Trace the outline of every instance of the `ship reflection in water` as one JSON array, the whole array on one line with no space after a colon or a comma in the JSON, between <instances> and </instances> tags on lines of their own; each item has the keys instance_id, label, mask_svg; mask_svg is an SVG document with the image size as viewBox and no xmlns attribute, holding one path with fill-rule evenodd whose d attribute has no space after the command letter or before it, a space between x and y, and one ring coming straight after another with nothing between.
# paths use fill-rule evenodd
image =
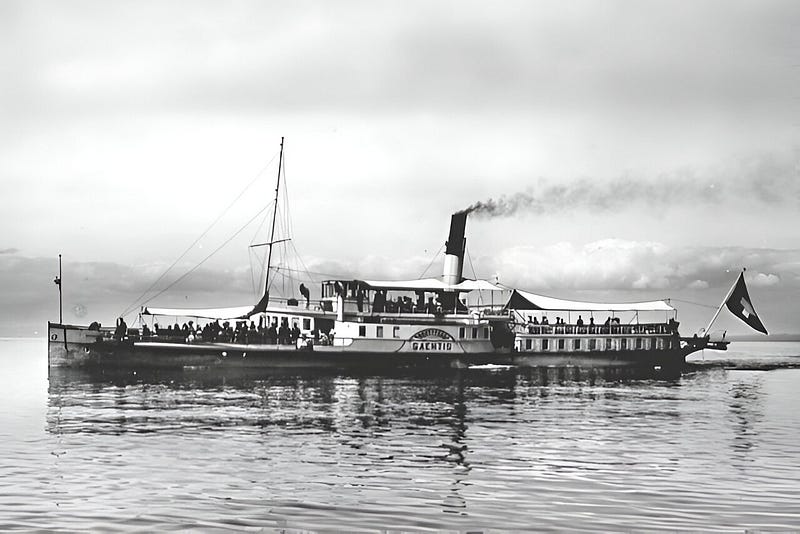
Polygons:
<instances>
[{"instance_id":1,"label":"ship reflection in water","mask_svg":"<svg viewBox=\"0 0 800 534\"><path fill-rule=\"evenodd\" d=\"M75 496L86 495L95 510L124 509L112 523L121 528L204 527L208 528L383 529L705 529L712 527L793 528L800 527L799 470L792 427L798 420L781 405L792 401L799 370L737 371L705 366L680 377L626 376L623 371L568 368L497 368L370 375L326 373L280 374L189 369L173 372L92 372L62 369L50 369L47 431L58 440L53 473L61 476L61 507L81 508Z\"/></svg>"}]
</instances>

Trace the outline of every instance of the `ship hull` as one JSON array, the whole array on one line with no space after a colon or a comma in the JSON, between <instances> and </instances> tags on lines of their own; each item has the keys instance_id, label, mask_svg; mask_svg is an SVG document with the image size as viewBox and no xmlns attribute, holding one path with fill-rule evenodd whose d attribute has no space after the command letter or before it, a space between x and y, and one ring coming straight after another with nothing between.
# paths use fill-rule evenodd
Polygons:
<instances>
[{"instance_id":1,"label":"ship hull","mask_svg":"<svg viewBox=\"0 0 800 534\"><path fill-rule=\"evenodd\" d=\"M646 369L681 368L690 349L680 349L637 351L604 351L524 353L503 349L484 352L413 352L358 350L351 347L317 346L298 349L291 345L248 345L228 343L174 343L130 340L114 341L93 334L84 328L65 325L50 324L49 367L161 369L198 368L281 368L349 369L455 368L488 365L504 365L522 367L554 367L571 366L583 368L636 367Z\"/></svg>"}]
</instances>

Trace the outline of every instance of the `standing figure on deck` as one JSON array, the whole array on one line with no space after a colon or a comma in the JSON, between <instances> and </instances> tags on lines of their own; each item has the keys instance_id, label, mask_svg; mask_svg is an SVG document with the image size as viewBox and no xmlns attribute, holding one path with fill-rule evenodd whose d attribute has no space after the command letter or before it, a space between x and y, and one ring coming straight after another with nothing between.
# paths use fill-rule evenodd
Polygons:
<instances>
[{"instance_id":1,"label":"standing figure on deck","mask_svg":"<svg viewBox=\"0 0 800 534\"><path fill-rule=\"evenodd\" d=\"M306 302L305 308L308 309L310 304L310 292L308 288L302 283L301 283L299 287L300 292L303 297L305 298Z\"/></svg>"},{"instance_id":2,"label":"standing figure on deck","mask_svg":"<svg viewBox=\"0 0 800 534\"><path fill-rule=\"evenodd\" d=\"M117 323L114 335L114 339L118 341L122 341L125 337L127 333L127 325L122 317L118 317Z\"/></svg>"}]
</instances>

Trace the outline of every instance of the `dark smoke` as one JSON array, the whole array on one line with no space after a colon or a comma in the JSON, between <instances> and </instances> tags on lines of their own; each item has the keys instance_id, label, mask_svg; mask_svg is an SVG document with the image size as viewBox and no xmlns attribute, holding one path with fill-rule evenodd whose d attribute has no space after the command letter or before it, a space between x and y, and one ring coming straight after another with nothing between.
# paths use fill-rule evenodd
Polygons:
<instances>
[{"instance_id":1,"label":"dark smoke","mask_svg":"<svg viewBox=\"0 0 800 534\"><path fill-rule=\"evenodd\" d=\"M655 180L626 176L610 181L583 179L564 185L541 181L535 186L526 191L477 202L459 211L477 216L490 217L512 216L518 213L542 214L580 210L596 212L605 212L633 207L645 207L656 211L679 204L710 205L729 199L733 199L766 205L776 205L782 203L800 203L800 180L797 167L792 158L761 157L744 163L733 173L719 173L714 177L699 176L695 173L686 171L669 175L658 176Z\"/></svg>"}]
</instances>

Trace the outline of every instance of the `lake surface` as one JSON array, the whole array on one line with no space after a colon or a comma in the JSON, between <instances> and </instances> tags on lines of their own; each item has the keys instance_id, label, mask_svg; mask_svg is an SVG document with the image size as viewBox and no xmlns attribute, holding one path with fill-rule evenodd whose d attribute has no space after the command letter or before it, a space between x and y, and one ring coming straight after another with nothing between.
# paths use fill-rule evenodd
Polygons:
<instances>
[{"instance_id":1,"label":"lake surface","mask_svg":"<svg viewBox=\"0 0 800 534\"><path fill-rule=\"evenodd\" d=\"M729 353L693 355L691 369L680 377L660 380L625 378L593 372L501 369L461 370L427 376L421 373L396 375L228 373L188 371L176 373L103 375L72 371L47 372L45 340L4 339L0 347L0 530L45 530L158 531L190 528L203 531L342 530L567 530L574 531L687 530L724 531L800 529L800 368L800 343L735 343Z\"/></svg>"}]
</instances>

